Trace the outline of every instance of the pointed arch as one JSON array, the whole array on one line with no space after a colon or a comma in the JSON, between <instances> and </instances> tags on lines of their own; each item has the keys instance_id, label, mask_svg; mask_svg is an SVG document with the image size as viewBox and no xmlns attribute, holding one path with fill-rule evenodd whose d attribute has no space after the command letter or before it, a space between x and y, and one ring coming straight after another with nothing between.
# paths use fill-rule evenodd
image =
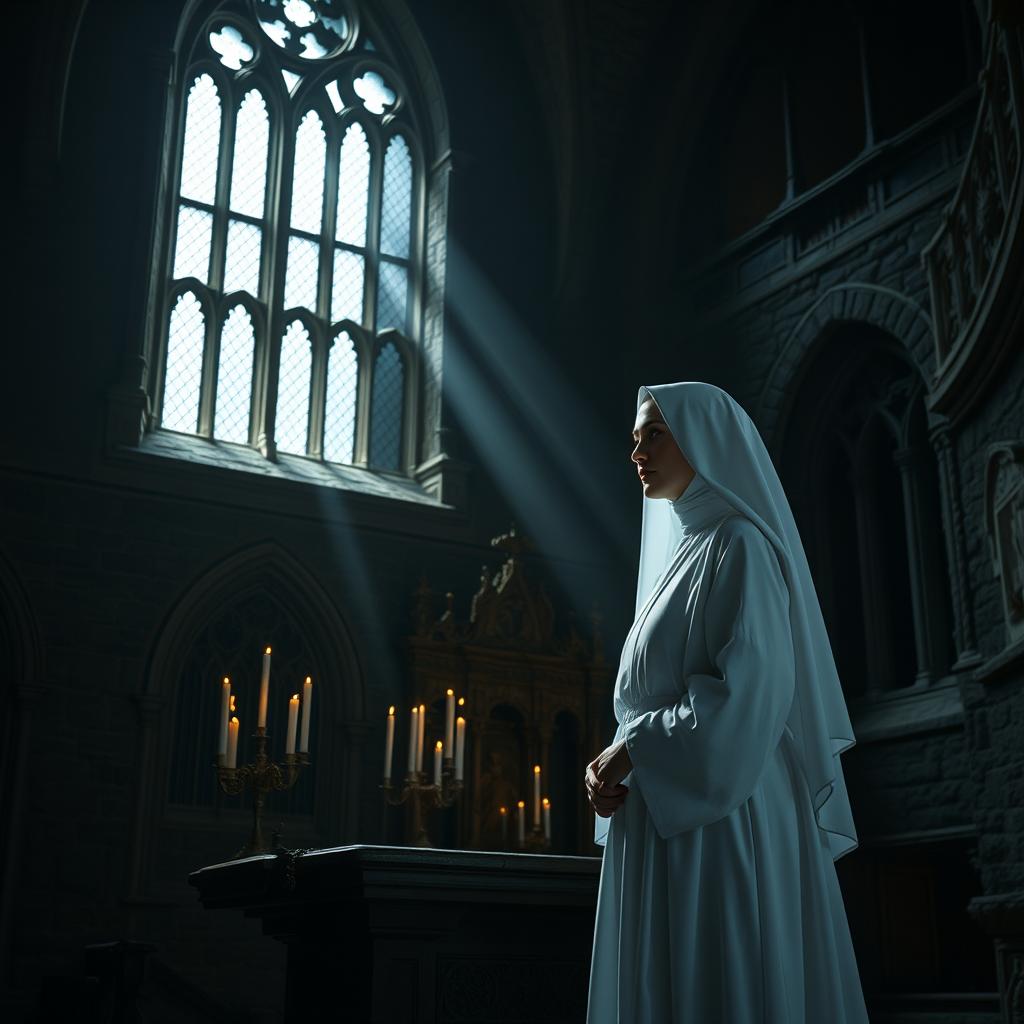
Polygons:
<instances>
[{"instance_id":1,"label":"pointed arch","mask_svg":"<svg viewBox=\"0 0 1024 1024\"><path fill-rule=\"evenodd\" d=\"M314 676L313 721L310 750L315 776L311 817L295 819L291 827L303 829L307 842L331 843L356 838L359 817L358 792L366 707L365 676L353 632L344 615L318 578L297 558L276 541L268 540L237 550L207 568L184 589L162 623L146 662L140 695L139 768L130 888L137 894L160 891L177 884L173 863L165 853L168 836L190 834L211 847L208 855L228 855L248 812L230 811L210 838L222 812L206 806L184 809L170 800L173 748L183 669L197 640L223 610L255 596L269 595L300 629ZM283 747L280 714L275 737L272 707L268 722L272 746ZM255 726L255 706L250 685L244 714L248 712L247 726ZM197 769L211 771L216 751Z\"/></svg>"},{"instance_id":2,"label":"pointed arch","mask_svg":"<svg viewBox=\"0 0 1024 1024\"><path fill-rule=\"evenodd\" d=\"M757 403L755 417L773 455L777 455L783 426L793 398L793 382L801 367L807 367L807 353L824 337L840 325L853 322L866 324L883 331L899 342L922 378L927 380L932 348L933 325L930 316L913 299L892 289L864 282L847 282L828 289L812 303L785 341L767 375Z\"/></svg>"},{"instance_id":3,"label":"pointed arch","mask_svg":"<svg viewBox=\"0 0 1024 1024\"><path fill-rule=\"evenodd\" d=\"M219 307L227 296L244 293L257 300L264 314L253 322L255 338L250 385L252 420L245 432L238 412L228 439L256 447L269 459L277 456L278 410L282 396L276 366L286 309L315 320L308 391L310 437L302 454L322 460L330 335L339 322L351 319L375 338L388 329L399 329L410 343L401 370L405 382L401 403L391 405L402 457L388 459L388 469L412 475L419 460L430 465L420 480L454 472L438 449L449 138L446 110L437 72L410 13L401 0L367 4L354 0L341 20L317 14L303 53L245 6L218 0L189 0L180 16L174 49L176 72L167 118L157 270L153 277L152 316L145 388L150 400L145 429L170 428L214 439L220 347L207 317L207 346L200 360L195 344L164 399L168 348L174 348L168 322L179 290L186 284L201 308ZM371 427L365 409L355 417L355 438L339 446L353 465L367 466ZM373 361L359 360L359 391L371 394ZM342 166L346 138L351 167Z\"/></svg>"}]
</instances>

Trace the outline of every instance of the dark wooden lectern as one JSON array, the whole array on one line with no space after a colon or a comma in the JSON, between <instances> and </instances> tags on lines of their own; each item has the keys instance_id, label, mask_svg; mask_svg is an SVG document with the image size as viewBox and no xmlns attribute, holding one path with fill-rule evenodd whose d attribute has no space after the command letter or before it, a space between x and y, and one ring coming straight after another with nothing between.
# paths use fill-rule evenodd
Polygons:
<instances>
[{"instance_id":1,"label":"dark wooden lectern","mask_svg":"<svg viewBox=\"0 0 1024 1024\"><path fill-rule=\"evenodd\" d=\"M264 931L287 945L286 1021L290 1024L341 1022L356 1024L569 1024L585 1020L600 858L357 845L305 852L285 851L205 867L189 876L206 908L236 908L261 919Z\"/></svg>"}]
</instances>

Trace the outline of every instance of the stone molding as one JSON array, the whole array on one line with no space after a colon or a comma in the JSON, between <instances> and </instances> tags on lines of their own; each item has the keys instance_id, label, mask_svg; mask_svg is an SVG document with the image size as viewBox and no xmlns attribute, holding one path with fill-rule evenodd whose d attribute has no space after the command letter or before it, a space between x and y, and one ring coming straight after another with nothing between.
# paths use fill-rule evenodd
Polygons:
<instances>
[{"instance_id":1,"label":"stone molding","mask_svg":"<svg viewBox=\"0 0 1024 1024\"><path fill-rule=\"evenodd\" d=\"M893 289L866 282L845 282L831 287L816 299L786 339L765 379L765 383L757 400L754 418L765 436L772 439L773 447L781 441L779 425L784 416L790 385L805 355L832 325L850 322L866 323L885 331L900 342L924 379L925 373L919 355L924 340L932 334L932 322L928 313L910 297Z\"/></svg>"}]
</instances>

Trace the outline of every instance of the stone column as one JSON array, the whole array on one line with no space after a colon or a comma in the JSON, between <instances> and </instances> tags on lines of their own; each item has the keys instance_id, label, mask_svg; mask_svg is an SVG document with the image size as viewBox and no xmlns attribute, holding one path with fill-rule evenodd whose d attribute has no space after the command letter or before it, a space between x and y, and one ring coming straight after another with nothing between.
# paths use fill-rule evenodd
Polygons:
<instances>
[{"instance_id":1,"label":"stone column","mask_svg":"<svg viewBox=\"0 0 1024 1024\"><path fill-rule=\"evenodd\" d=\"M138 732L137 736L135 812L133 817L131 854L128 867L128 898L135 901L144 896L148 861L151 844L156 841L156 810L153 799L164 791L157 781L158 769L159 723L167 702L163 696L143 693L134 695L138 719Z\"/></svg>"},{"instance_id":2,"label":"stone column","mask_svg":"<svg viewBox=\"0 0 1024 1024\"><path fill-rule=\"evenodd\" d=\"M944 420L930 430L930 434L937 458L943 531L946 546L950 593L953 612L953 634L957 657L952 669L957 671L978 665L981 659L977 651L966 556L965 528L958 468L953 450L948 421Z\"/></svg>"}]
</instances>

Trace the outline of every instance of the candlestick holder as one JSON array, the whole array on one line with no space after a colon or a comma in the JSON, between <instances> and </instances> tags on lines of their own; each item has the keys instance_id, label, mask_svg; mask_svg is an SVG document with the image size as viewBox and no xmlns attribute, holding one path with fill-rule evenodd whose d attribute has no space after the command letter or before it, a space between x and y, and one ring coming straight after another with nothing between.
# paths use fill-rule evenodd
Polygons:
<instances>
[{"instance_id":1,"label":"candlestick holder","mask_svg":"<svg viewBox=\"0 0 1024 1024\"><path fill-rule=\"evenodd\" d=\"M542 826L534 825L529 831L524 833L524 845L515 847L519 850L539 853L550 849L551 843L550 839L546 836Z\"/></svg>"},{"instance_id":2,"label":"candlestick holder","mask_svg":"<svg viewBox=\"0 0 1024 1024\"><path fill-rule=\"evenodd\" d=\"M426 827L426 811L432 808L448 808L463 792L464 780L454 778L454 758L444 758L442 764L442 778L440 786L427 782L425 772L409 771L400 790L391 784L390 778L385 778L380 787L388 804L395 807L410 801L412 813L412 829L415 837L414 846L433 848Z\"/></svg>"},{"instance_id":3,"label":"candlestick holder","mask_svg":"<svg viewBox=\"0 0 1024 1024\"><path fill-rule=\"evenodd\" d=\"M285 763L280 765L270 760L267 755L267 736L265 728L258 728L253 737L256 741L256 760L252 763L233 768L226 766L224 755L218 755L216 766L219 784L224 792L230 795L238 795L249 785L253 791L253 825L249 840L233 857L236 859L273 851L277 844L266 840L262 831L262 817L266 793L288 790L294 786L303 768L310 763L308 753L302 752L285 755Z\"/></svg>"}]
</instances>

